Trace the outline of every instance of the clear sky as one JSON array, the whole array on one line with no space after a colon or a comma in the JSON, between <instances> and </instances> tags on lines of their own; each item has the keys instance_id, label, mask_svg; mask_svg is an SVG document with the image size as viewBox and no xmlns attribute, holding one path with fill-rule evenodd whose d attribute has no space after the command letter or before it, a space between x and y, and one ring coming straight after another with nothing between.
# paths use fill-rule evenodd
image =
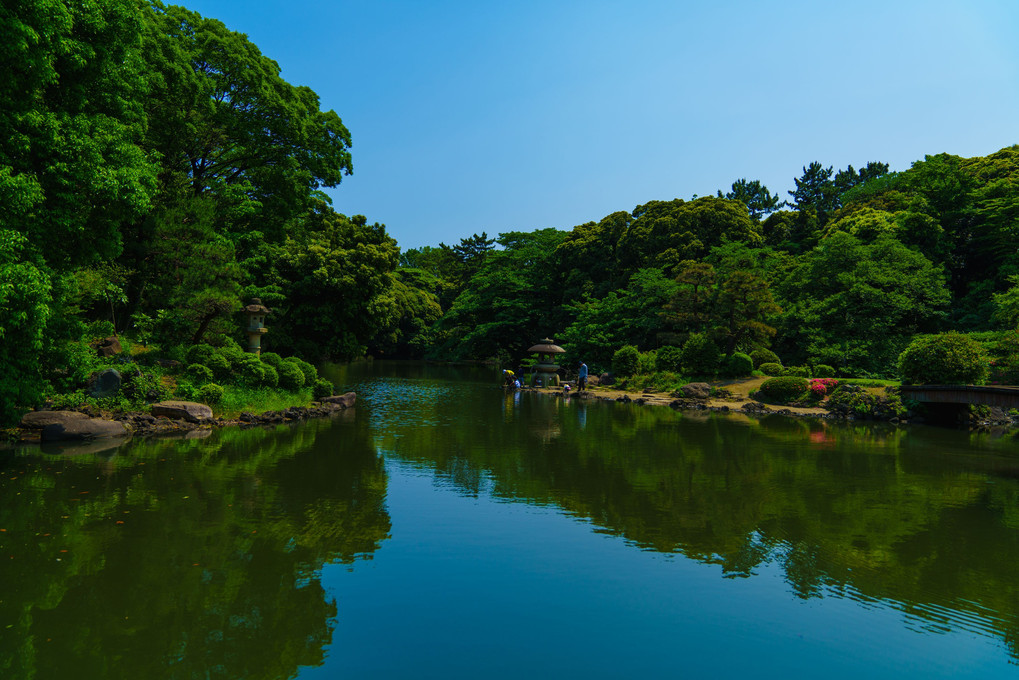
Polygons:
<instances>
[{"instance_id":1,"label":"clear sky","mask_svg":"<svg viewBox=\"0 0 1019 680\"><path fill-rule=\"evenodd\" d=\"M338 211L383 223L403 248L455 243L472 234L554 227L564 229L652 200L686 199L728 189L736 178L758 179L783 197L811 160L841 168L876 160L902 171L927 154L985 155L1019 142L1019 0L700 1L585 1L183 0L185 6L243 33L281 66L283 78L318 92L324 109L335 109L353 135L354 174L330 192Z\"/></svg>"}]
</instances>

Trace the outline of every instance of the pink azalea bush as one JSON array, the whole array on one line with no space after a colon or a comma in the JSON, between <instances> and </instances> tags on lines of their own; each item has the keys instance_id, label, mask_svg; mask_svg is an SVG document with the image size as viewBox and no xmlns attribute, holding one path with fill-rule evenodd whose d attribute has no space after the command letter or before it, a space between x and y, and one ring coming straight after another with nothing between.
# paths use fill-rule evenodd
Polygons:
<instances>
[{"instance_id":1,"label":"pink azalea bush","mask_svg":"<svg viewBox=\"0 0 1019 680\"><path fill-rule=\"evenodd\" d=\"M808 390L810 396L819 399L823 398L833 390L838 384L838 380L833 378L816 378L809 381Z\"/></svg>"}]
</instances>

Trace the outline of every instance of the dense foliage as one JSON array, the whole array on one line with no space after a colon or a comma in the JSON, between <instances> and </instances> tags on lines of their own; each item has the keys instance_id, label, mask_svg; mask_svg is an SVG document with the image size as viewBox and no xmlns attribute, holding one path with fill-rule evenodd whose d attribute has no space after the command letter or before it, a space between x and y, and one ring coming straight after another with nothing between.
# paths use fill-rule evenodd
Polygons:
<instances>
[{"instance_id":1,"label":"dense foliage","mask_svg":"<svg viewBox=\"0 0 1019 680\"><path fill-rule=\"evenodd\" d=\"M271 354L314 361L365 356L525 361L528 346L548 335L567 347L566 366L586 361L594 374L609 369L619 348L631 345L638 354L627 370L704 376L747 373L746 355L758 372L805 375L895 376L900 355L916 337L950 332L975 335L993 363L992 381L1015 381L1019 344L1009 339L1019 323L1019 145L976 159L938 153L895 173L878 161L839 170L816 161L804 166L785 202L758 180L739 178L725 193L692 199L654 200L566 230L545 227L490 236L483 231L455 244L400 250L383 225L333 211L321 188L337 186L352 170L351 135L335 112L323 110L314 91L282 80L279 66L247 39L216 20L154 0L106 0L77 4L54 0L21 0L0 8L6 75L0 86L0 418L7 422L47 397L83 389L96 365L88 341L122 333L158 356L206 366L187 375L197 390L209 385L296 385L298 375L271 357L262 362L232 356L244 338L242 305L255 296L271 309L263 345ZM189 346L216 348L209 364L183 356ZM303 374L303 386L315 387L319 378Z\"/></svg>"}]
</instances>

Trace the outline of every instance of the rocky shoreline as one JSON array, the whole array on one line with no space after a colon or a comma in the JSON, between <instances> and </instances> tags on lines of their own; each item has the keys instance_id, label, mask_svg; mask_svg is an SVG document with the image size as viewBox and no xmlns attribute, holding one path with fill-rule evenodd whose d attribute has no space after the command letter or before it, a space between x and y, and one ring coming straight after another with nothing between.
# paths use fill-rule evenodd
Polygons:
<instances>
[{"instance_id":1,"label":"rocky shoreline","mask_svg":"<svg viewBox=\"0 0 1019 680\"><path fill-rule=\"evenodd\" d=\"M152 405L149 412L106 412L87 406L74 410L29 412L24 415L16 432L15 444L25 444L57 442L93 442L97 440L115 440L141 437L179 436L183 435L200 436L218 428L236 426L244 428L292 423L328 416L353 408L356 402L356 393L349 392L343 395L332 396L312 403L308 406L292 407L279 411L267 411L260 414L242 412L235 418L213 417L211 408L203 403L178 401L158 402Z\"/></svg>"}]
</instances>

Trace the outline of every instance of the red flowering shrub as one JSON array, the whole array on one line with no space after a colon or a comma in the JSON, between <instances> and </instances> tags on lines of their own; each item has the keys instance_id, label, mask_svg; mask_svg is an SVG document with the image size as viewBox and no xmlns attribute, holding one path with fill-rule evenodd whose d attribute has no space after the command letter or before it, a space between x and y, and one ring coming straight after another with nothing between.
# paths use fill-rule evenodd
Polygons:
<instances>
[{"instance_id":1,"label":"red flowering shrub","mask_svg":"<svg viewBox=\"0 0 1019 680\"><path fill-rule=\"evenodd\" d=\"M833 390L838 384L838 380L831 378L817 378L809 381L808 390L811 397L819 399L823 398Z\"/></svg>"}]
</instances>

